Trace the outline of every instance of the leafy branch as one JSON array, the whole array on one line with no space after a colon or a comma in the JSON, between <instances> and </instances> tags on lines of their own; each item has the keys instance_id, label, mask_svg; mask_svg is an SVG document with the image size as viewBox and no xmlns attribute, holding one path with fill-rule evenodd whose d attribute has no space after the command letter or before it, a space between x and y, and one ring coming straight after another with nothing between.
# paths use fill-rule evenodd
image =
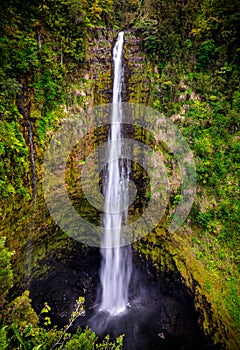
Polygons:
<instances>
[{"instance_id":1,"label":"leafy branch","mask_svg":"<svg viewBox=\"0 0 240 350\"><path fill-rule=\"evenodd\" d=\"M50 350L54 349L55 348L59 345L62 345L66 339L66 333L73 324L75 321L79 316L83 316L85 315L84 302L85 302L84 297L80 297L76 300L75 307L75 308L70 317L69 322L66 326L64 326L62 333L57 341L52 347Z\"/></svg>"}]
</instances>

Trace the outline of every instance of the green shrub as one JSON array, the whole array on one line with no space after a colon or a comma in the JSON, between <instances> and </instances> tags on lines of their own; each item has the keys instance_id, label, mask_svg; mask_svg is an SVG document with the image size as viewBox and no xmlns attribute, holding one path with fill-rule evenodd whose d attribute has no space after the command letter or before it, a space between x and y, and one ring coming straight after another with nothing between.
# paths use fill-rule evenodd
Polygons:
<instances>
[{"instance_id":1,"label":"green shrub","mask_svg":"<svg viewBox=\"0 0 240 350\"><path fill-rule=\"evenodd\" d=\"M210 39L201 43L199 47L196 55L198 66L200 69L204 69L208 68L212 61L216 56L217 49L215 45L214 40Z\"/></svg>"}]
</instances>

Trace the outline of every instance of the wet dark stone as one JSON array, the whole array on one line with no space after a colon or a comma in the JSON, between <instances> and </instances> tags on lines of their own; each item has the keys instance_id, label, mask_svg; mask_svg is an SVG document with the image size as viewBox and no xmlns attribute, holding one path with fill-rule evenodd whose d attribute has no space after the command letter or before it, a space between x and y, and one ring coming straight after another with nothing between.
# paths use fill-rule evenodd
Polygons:
<instances>
[{"instance_id":1,"label":"wet dark stone","mask_svg":"<svg viewBox=\"0 0 240 350\"><path fill-rule=\"evenodd\" d=\"M124 333L124 349L135 350L161 349L166 350L199 350L216 349L211 344L210 340L204 336L198 325L198 315L194 307L193 298L190 291L183 285L179 273L170 272L163 274L157 274L155 269L134 254L133 261L133 271L129 293L130 306L127 311L111 318L107 313L98 312L99 290L99 278L100 256L99 250L95 248L87 248L83 251L79 243L79 250L75 250L70 253L61 254L61 259L51 263L52 269L40 279L32 279L30 286L30 292L34 307L39 314L46 300L51 307L51 317L52 323L61 326L67 324L71 313L74 309L75 300L80 296L85 296L86 315L77 319L71 331L75 332L78 326L84 327L88 325L96 332L100 339L109 333L112 338Z\"/></svg>"},{"instance_id":2,"label":"wet dark stone","mask_svg":"<svg viewBox=\"0 0 240 350\"><path fill-rule=\"evenodd\" d=\"M51 308L51 317L52 323L61 326L61 327L68 323L68 320L74 308L75 302L79 296L85 296L87 306L95 301L95 297L99 280L98 274L100 263L100 257L99 250L92 248L87 248L83 249L80 243L76 242L74 251L68 252L61 252L60 257L56 254L55 259L51 255L45 262L46 266L51 266L50 270L45 274L41 276L41 272L35 274L37 278L33 277L30 283L29 289L34 309L39 313L43 307L45 302L47 302Z\"/></svg>"}]
</instances>

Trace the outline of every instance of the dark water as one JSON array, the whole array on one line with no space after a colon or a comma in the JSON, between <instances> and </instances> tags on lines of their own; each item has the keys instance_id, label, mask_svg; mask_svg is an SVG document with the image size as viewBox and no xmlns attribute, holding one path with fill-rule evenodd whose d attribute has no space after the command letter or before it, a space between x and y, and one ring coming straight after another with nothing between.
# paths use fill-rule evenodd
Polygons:
<instances>
[{"instance_id":1,"label":"dark water","mask_svg":"<svg viewBox=\"0 0 240 350\"><path fill-rule=\"evenodd\" d=\"M100 255L98 250L89 248L86 252L80 254L77 250L60 257L54 257L47 262L52 266L49 270L41 279L33 277L30 286L31 297L33 301L33 305L37 312L41 310L46 300L51 307L51 322L60 326L67 324L71 313L74 309L75 300L80 296L84 296L86 301L86 315L77 319L71 331L75 332L78 326L84 327L88 326L97 333L100 339L109 333L112 339L119 335L124 334L124 349L135 350L161 349L166 350L199 350L216 349L211 345L211 341L205 337L198 325L198 315L195 310L192 294L182 283L178 273L169 272L164 274L157 274L152 266L135 255L133 261L133 272L130 284L129 295L130 306L126 312L110 318L107 313L97 311L101 295L97 295L99 280L98 274L100 263Z\"/></svg>"},{"instance_id":2,"label":"dark water","mask_svg":"<svg viewBox=\"0 0 240 350\"><path fill-rule=\"evenodd\" d=\"M109 333L114 338L121 334L125 334L124 341L124 349L133 350L164 349L172 350L189 349L204 350L212 348L199 329L197 321L198 316L194 308L193 301L185 288L178 282L169 281L158 278L154 273L135 257L134 265L134 271L131 282L130 293L130 304L127 310L123 313L116 316L111 316L105 312L98 312L96 307L86 311L86 316L76 321L75 327L78 325L83 326L87 325L96 332L100 339Z\"/></svg>"}]
</instances>

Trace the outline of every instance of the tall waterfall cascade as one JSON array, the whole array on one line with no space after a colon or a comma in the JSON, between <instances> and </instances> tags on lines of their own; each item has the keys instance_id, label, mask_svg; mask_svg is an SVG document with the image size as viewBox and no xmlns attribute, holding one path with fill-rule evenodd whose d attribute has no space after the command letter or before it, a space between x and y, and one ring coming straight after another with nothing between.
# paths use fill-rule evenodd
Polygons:
<instances>
[{"instance_id":1,"label":"tall waterfall cascade","mask_svg":"<svg viewBox=\"0 0 240 350\"><path fill-rule=\"evenodd\" d=\"M106 173L104 181L104 199L105 197L103 225L104 229L101 252L102 256L102 261L100 273L100 278L102 290L102 298L99 310L108 312L111 315L116 315L124 311L128 304L128 289L131 275L132 265L132 259L129 247L122 247L121 226L127 223L128 191L128 184L130 168L128 162L122 158L123 139L121 132L122 113L121 104L122 99L121 95L122 91L123 71L123 54L124 32L120 32L113 50L114 72L111 125L108 143L108 161Z\"/></svg>"}]
</instances>

